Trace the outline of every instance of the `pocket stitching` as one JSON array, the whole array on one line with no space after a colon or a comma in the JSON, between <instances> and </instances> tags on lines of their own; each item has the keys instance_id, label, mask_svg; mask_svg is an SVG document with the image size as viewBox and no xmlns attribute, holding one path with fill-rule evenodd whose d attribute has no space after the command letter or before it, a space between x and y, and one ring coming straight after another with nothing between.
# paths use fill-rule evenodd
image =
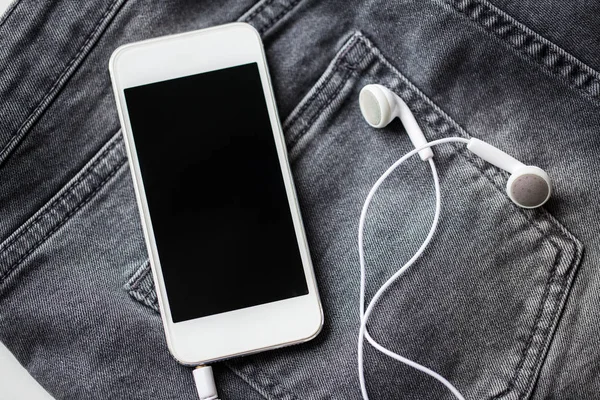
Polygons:
<instances>
[{"instance_id":1,"label":"pocket stitching","mask_svg":"<svg viewBox=\"0 0 600 400\"><path fill-rule=\"evenodd\" d=\"M536 371L541 368L540 359L545 353L558 323L557 315L566 300L565 294L568 290L574 275L572 270L582 255L582 245L559 222L555 220L544 210L526 212L510 202L513 209L518 210L530 227L534 228L542 238L553 247L556 253L555 260L550 268L533 322L529 329L529 335L513 374L506 389L490 399L495 399L500 395L507 394L514 390L522 397L531 390L530 386ZM444 135L451 132L468 138L472 137L455 121L393 66L370 41L359 32L355 32L353 47L360 42L370 50L361 58L365 58L370 54L376 56L376 60L389 69L393 77L399 78L405 86L404 91L408 91L413 98L411 103L427 110L421 110L425 118L419 118L435 132L443 131ZM507 195L499 183L495 182L492 177L506 181L506 176L492 166L481 165L464 148L454 145L460 155L482 174L503 197ZM298 111L294 111L285 125L289 129L302 118L304 111L314 103L317 94L313 94ZM323 74L330 74L321 84L325 86L333 77L340 76L336 68L331 68ZM320 114L316 113L316 118L310 118L310 124L305 123L301 130L303 135L312 128ZM548 330L541 343L536 345L534 338L543 329ZM571 246L563 246L555 242L556 228L561 234L561 239ZM432 115L446 124L443 130L430 121ZM370 63L362 69L362 74L374 76ZM563 262L564 247L573 254L569 261ZM532 363L530 372L522 376L528 357ZM520 377L525 382L521 391L516 386ZM543 327L544 316L549 314L548 327ZM559 289L558 294L551 297L553 286ZM348 76L344 75L346 79L339 84L340 89L347 82ZM537 354L527 357L532 349L536 350ZM564 283L558 282L557 275L562 276ZM565 263L564 271L560 271L560 263ZM541 226L542 222L546 222L549 226ZM336 65L344 58L340 56ZM533 219L534 213L540 218ZM338 95L340 90L336 90L334 94ZM330 98L327 105L334 100ZM318 110L325 109L319 105ZM321 87L319 93L323 91Z\"/></svg>"},{"instance_id":2,"label":"pocket stitching","mask_svg":"<svg viewBox=\"0 0 600 400\"><path fill-rule=\"evenodd\" d=\"M335 100L341 91L348 77L352 74L352 70L346 70L340 77L342 80L336 87L334 92L332 93L327 102L317 109L315 114L308 120L303 129L298 132L298 133L291 137L288 145L291 150L296 144L304 135L310 128L314 122L319 116L318 112L328 108L331 103ZM314 93L312 97L315 97L322 92L322 88ZM324 82L325 86L328 82ZM333 78L333 74L330 76ZM312 99L309 101L313 101Z\"/></svg>"},{"instance_id":3,"label":"pocket stitching","mask_svg":"<svg viewBox=\"0 0 600 400\"><path fill-rule=\"evenodd\" d=\"M84 206L92 200L97 192L102 189L105 185L113 176L117 174L126 161L122 161L114 167L110 173L110 174L105 177L94 190L87 195L77 206L69 211L63 218L58 221L56 225L39 239L8 268L0 277L0 284L2 284L6 279L22 262L25 259L42 244L59 229L75 214Z\"/></svg>"},{"instance_id":4,"label":"pocket stitching","mask_svg":"<svg viewBox=\"0 0 600 400\"><path fill-rule=\"evenodd\" d=\"M558 269L560 250L557 251L553 265L544 285L544 291L534 319L533 327L530 331L525 346L521 352L521 356L513 374L505 389L489 399L491 400L495 400L509 394L514 389L519 376L524 367L526 358L532 347L535 334L539 331L541 322L544 312L544 306L548 300L550 293L551 284L555 279ZM529 373L529 374L525 388L528 386L534 371ZM543 352L539 351L534 365L539 362L539 356ZM556 304L553 308L552 316L555 317L556 308ZM527 391L523 391L518 398L523 398L526 392Z\"/></svg>"},{"instance_id":5,"label":"pocket stitching","mask_svg":"<svg viewBox=\"0 0 600 400\"><path fill-rule=\"evenodd\" d=\"M86 55L92 50L95 45L93 42L99 40L103 34L105 29L110 25L110 20L117 14L119 9L125 2L125 0L113 0L92 29L79 49L58 75L50 87L32 111L20 125L15 134L13 134L7 142L0 145L0 164L4 162L14 148L24 137L35 124L37 120L45 111L50 103L58 94L66 82L75 72L80 66Z\"/></svg>"},{"instance_id":6,"label":"pocket stitching","mask_svg":"<svg viewBox=\"0 0 600 400\"><path fill-rule=\"evenodd\" d=\"M86 178L99 163L103 161L106 154L110 152L118 143L117 140L109 145L106 149L102 151L98 158L93 162L85 172L85 173L78 177L70 184L68 189L51 202L48 207L44 207L44 211L36 216L33 220L27 222L27 227L11 237L3 243L0 244L0 254L14 243L18 239L30 231L36 226L40 219L44 217L54 209L56 205L62 201L66 197L73 192L76 187Z\"/></svg>"},{"instance_id":7,"label":"pocket stitching","mask_svg":"<svg viewBox=\"0 0 600 400\"><path fill-rule=\"evenodd\" d=\"M597 71L553 42L545 38L507 13L487 1L472 0L462 1L458 5L456 1L448 0L435 0L434 3L441 3L455 12L461 15L495 37L515 51L519 55L538 66L541 66L544 71L551 76L559 78L569 87L575 90L589 100L597 104L600 91L600 79ZM495 25L489 25L481 18L490 14L503 21L518 33L503 33L498 30ZM509 40L519 34L543 47L531 50L533 46L525 39L520 46ZM563 68L559 68L561 64L571 68L570 71L565 72ZM579 74L584 79L576 79Z\"/></svg>"},{"instance_id":8,"label":"pocket stitching","mask_svg":"<svg viewBox=\"0 0 600 400\"><path fill-rule=\"evenodd\" d=\"M66 184L60 192L40 209L37 214L28 220L0 245L0 257L9 257L13 254L22 252L10 266L2 269L0 273L0 284L4 283L24 260L65 224L73 216L84 206L95 197L96 193L102 189L121 169L127 160L123 150L120 154L116 153L116 160L108 160L110 154L116 151L116 146L123 145L120 130L110 139L103 150L99 153L85 166L81 169L76 178ZM108 170L99 182L95 183L95 187L91 189L80 198L75 197L75 202L69 201L68 196L75 195L77 190L92 176L98 174L97 167L102 163L107 163ZM49 218L53 226L36 239L35 235L32 242L25 237L39 227L45 217ZM55 217L47 217L64 203L67 210ZM25 240L25 249L13 248L21 240ZM42 234L44 227L38 235Z\"/></svg>"},{"instance_id":9,"label":"pocket stitching","mask_svg":"<svg viewBox=\"0 0 600 400\"><path fill-rule=\"evenodd\" d=\"M275 0L266 0L261 3L261 4L257 5L255 9L254 10L250 12L250 14L246 16L243 16L239 19L246 22L251 21L256 16L264 10L267 6L271 5L274 1Z\"/></svg>"},{"instance_id":10,"label":"pocket stitching","mask_svg":"<svg viewBox=\"0 0 600 400\"><path fill-rule=\"evenodd\" d=\"M146 259L135 271L134 273L124 286L124 288L129 294L133 298L137 301L150 308L157 313L159 312L159 307L158 300L154 283L149 259ZM146 280L148 287L144 288L143 285Z\"/></svg>"},{"instance_id":11,"label":"pocket stitching","mask_svg":"<svg viewBox=\"0 0 600 400\"><path fill-rule=\"evenodd\" d=\"M340 83L336 85L332 94L326 102L318 107L300 131L293 134L289 139L288 147L292 148L304 135L312 126L319 116L319 111L326 109L339 94L344 85L347 80L347 76L352 72L353 68L345 62L345 57L359 42L360 37L359 34L355 34L346 45L346 49L342 49L332 65L326 73L327 75L325 80L317 82L317 86L306 100L302 100L303 103L299 109L291 114L284 123L284 130L293 125L300 119L305 112L314 102L317 97L328 87L331 80L338 75L338 70L344 67L348 69ZM370 53L366 50L363 59Z\"/></svg>"},{"instance_id":12,"label":"pocket stitching","mask_svg":"<svg viewBox=\"0 0 600 400\"><path fill-rule=\"evenodd\" d=\"M138 268L134 274L130 279L127 284L128 289L135 288L137 288L141 281L148 275L149 269L149 259L146 259Z\"/></svg>"},{"instance_id":13,"label":"pocket stitching","mask_svg":"<svg viewBox=\"0 0 600 400\"><path fill-rule=\"evenodd\" d=\"M297 6L302 0L293 0L285 5L286 2L279 0L279 6L284 7L273 17L269 18L261 13L266 9L273 10L276 6L272 5L276 0L267 0L257 4L237 20L240 21L251 23L255 17L260 16L263 20L263 22L258 22L255 27L260 34L263 35L278 22Z\"/></svg>"},{"instance_id":14,"label":"pocket stitching","mask_svg":"<svg viewBox=\"0 0 600 400\"><path fill-rule=\"evenodd\" d=\"M344 81L336 85L335 90L326 103L319 107L315 113L304 126L299 132L290 137L288 146L291 150L302 137L310 128L314 122L318 117L318 111L323 110L329 106L333 100L338 96L344 85ZM307 103L299 110L301 115L307 107L308 108L309 104L312 103L317 96L322 93L325 88L337 73L332 73L322 85L312 94ZM337 71L340 65L336 65L332 72ZM294 124L297 120L292 120L289 124Z\"/></svg>"},{"instance_id":15,"label":"pocket stitching","mask_svg":"<svg viewBox=\"0 0 600 400\"><path fill-rule=\"evenodd\" d=\"M569 266L562 274L565 278L569 278L570 270L581 256L581 244L576 242L570 233L566 232L563 226L556 221L550 220L547 211L526 211L509 202L513 209L518 211L525 219L556 251L555 261L551 268L548 278L544 286L544 294L540 300L536 316L530 329L528 339L506 389L490 399L492 400L509 393L515 388L526 362L528 353L535 348L533 338L540 331L544 314L551 310L548 329L554 330L559 320L554 321L564 299L560 301L568 286L568 282L559 286L561 295L554 301L549 301L550 292L558 273L558 268L563 250L552 238L553 233L551 228L544 230L540 225L540 221L533 218L531 214L535 213L546 221L553 228L558 227L563 235L562 239L570 242L574 250ZM428 106L430 114L438 113L450 123L446 131L453 131L464 137L472 137L438 106L415 86L402 74L365 38L365 43L383 64L387 67L419 96L411 102L413 103ZM488 171L501 179L507 179L496 167L478 165L477 160L463 148L456 145L452 145L458 152L462 156L480 172L502 196L506 196L505 191L484 172ZM531 382L535 375L535 371L541 367L540 360L547 345L539 344L531 370L526 376L525 384L519 398L523 398L530 389ZM435 131L439 130L426 118L419 118ZM544 342L549 343L553 332L548 332L547 337ZM552 307L548 310L548 301Z\"/></svg>"}]
</instances>

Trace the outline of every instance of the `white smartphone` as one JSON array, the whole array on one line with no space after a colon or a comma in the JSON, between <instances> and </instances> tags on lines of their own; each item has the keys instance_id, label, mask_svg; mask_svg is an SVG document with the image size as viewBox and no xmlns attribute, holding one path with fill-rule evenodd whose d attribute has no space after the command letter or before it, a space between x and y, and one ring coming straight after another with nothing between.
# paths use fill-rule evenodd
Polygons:
<instances>
[{"instance_id":1,"label":"white smartphone","mask_svg":"<svg viewBox=\"0 0 600 400\"><path fill-rule=\"evenodd\" d=\"M324 323L312 265L260 36L252 26L242 23L232 24L130 44L117 48L111 58L109 67L118 109L168 345L174 357L183 364L195 365L307 341L316 336Z\"/></svg>"}]
</instances>

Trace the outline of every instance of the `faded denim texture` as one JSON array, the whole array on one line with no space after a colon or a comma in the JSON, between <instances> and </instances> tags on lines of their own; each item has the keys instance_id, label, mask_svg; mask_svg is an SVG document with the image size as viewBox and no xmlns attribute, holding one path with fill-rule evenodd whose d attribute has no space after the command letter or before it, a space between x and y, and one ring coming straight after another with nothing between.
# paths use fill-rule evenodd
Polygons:
<instances>
[{"instance_id":1,"label":"faded denim texture","mask_svg":"<svg viewBox=\"0 0 600 400\"><path fill-rule=\"evenodd\" d=\"M87 2L19 0L0 22L0 338L37 380L57 399L196 399L190 370L177 364L166 348L108 73L108 59L115 48L124 43L240 20L253 24L263 37L325 312L325 328L316 339L306 344L219 363L215 370L222 399L360 399L356 366L359 275L356 233L360 209L370 187L385 169L413 147L398 120L381 131L369 127L359 114L358 93L366 83L380 83L394 90L409 104L429 140L450 136L477 137L499 147L525 163L543 167L554 181L555 194L541 210L518 209L503 191L508 175L468 153L461 145L434 148L442 186L442 215L438 231L423 257L388 291L371 317L370 332L380 343L443 374L469 399L600 399L600 275L597 271L600 254L598 137L600 93L600 5L590 2L479 0L361 1L284 0L130 2L119 0ZM415 157L385 182L374 200L367 223L365 241L368 275L368 296L413 254L427 233L434 210L433 184L427 165ZM366 347L366 375L371 399L452 399L441 384Z\"/></svg>"}]
</instances>

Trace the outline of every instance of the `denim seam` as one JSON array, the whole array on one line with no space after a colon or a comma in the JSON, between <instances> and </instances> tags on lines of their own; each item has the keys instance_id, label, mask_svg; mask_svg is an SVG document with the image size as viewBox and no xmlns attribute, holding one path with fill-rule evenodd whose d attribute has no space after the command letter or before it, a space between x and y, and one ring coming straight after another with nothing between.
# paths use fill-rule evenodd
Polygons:
<instances>
[{"instance_id":1,"label":"denim seam","mask_svg":"<svg viewBox=\"0 0 600 400\"><path fill-rule=\"evenodd\" d=\"M464 147L462 147L458 149L460 155L464 158L472 165L480 171L481 175L485 177L501 195L506 196L505 190L497 185L485 172L487 170L492 174L506 180L505 176L494 167L482 168L478 165L474 155L470 154ZM526 221L545 239L553 246L556 251L560 251L560 247L550 236L551 232L547 232L540 226L538 221L530 216L529 213L536 213L536 211L525 212L522 208L517 206L511 202L511 207L525 217ZM538 213L538 218L542 218L548 222L553 223L547 220L545 215Z\"/></svg>"},{"instance_id":2,"label":"denim seam","mask_svg":"<svg viewBox=\"0 0 600 400\"><path fill-rule=\"evenodd\" d=\"M117 13L119 8L124 4L126 0L114 0L105 11L96 24L87 36L83 44L66 65L34 109L20 126L17 131L0 149L0 164L6 160L10 153L18 144L30 129L34 126L38 119L44 112L55 98L58 93L79 67L81 62L93 48L98 40L109 25L110 21Z\"/></svg>"},{"instance_id":3,"label":"denim seam","mask_svg":"<svg viewBox=\"0 0 600 400\"><path fill-rule=\"evenodd\" d=\"M359 38L363 35L359 32L353 34L339 53L339 55L333 64L331 69L323 82L317 82L315 90L303 103L297 111L293 111L284 124L285 128L295 124L298 119L303 115L307 108L311 106L318 95L328 86L330 81L336 74L336 72L343 58L345 58L350 51L359 43Z\"/></svg>"},{"instance_id":4,"label":"denim seam","mask_svg":"<svg viewBox=\"0 0 600 400\"><path fill-rule=\"evenodd\" d=\"M328 98L328 100L320 107L316 109L313 115L306 123L303 129L301 130L290 139L288 146L292 150L298 142L305 134L310 128L314 121L319 118L320 112L328 108L333 101L337 98L344 86L350 76L354 71L347 69L339 75L339 71L336 72L341 79L340 83L336 85L335 89ZM320 91L314 95L322 93Z\"/></svg>"},{"instance_id":5,"label":"denim seam","mask_svg":"<svg viewBox=\"0 0 600 400\"><path fill-rule=\"evenodd\" d=\"M151 289L149 289L145 291L145 293L142 291L137 291L136 293L141 295L142 297L142 302L146 304L156 311L159 312L159 308L157 298L155 297L151 298L151 295L153 295L153 293Z\"/></svg>"},{"instance_id":6,"label":"denim seam","mask_svg":"<svg viewBox=\"0 0 600 400\"><path fill-rule=\"evenodd\" d=\"M112 141L96 158L93 162L83 167L81 175L80 175L64 187L63 192L40 209L39 214L32 219L26 222L6 242L1 245L0 256L21 253L15 261L7 267L2 269L0 276L0 284L2 284L21 263L27 257L41 245L71 218L75 213L92 199L95 195L121 168L125 164L128 159L124 156L110 165L105 177L101 181L97 183L95 188L91 190L73 204L68 204L66 198L76 190L80 188L82 183L86 181L89 176L95 173L96 168L100 163L105 161L111 152L122 140L119 132L108 141ZM49 215L53 226L40 237L33 242L27 241L25 242L26 249L11 249L11 247L28 233L39 227L39 221L43 218ZM57 207L64 202L68 210L64 214L56 219L50 214L55 212Z\"/></svg>"},{"instance_id":7,"label":"denim seam","mask_svg":"<svg viewBox=\"0 0 600 400\"><path fill-rule=\"evenodd\" d=\"M362 33L356 32L348 41L344 48L339 53L328 72L328 74L322 82L317 82L316 86L298 110L293 112L284 123L284 131L289 127L295 124L299 119L303 120L304 126L299 132L294 133L287 139L290 152L321 115L321 111L328 108L332 102L336 99L351 75L355 75L355 65L349 64L346 58L350 52L356 48L357 44L362 43ZM304 114L308 108L315 105L315 101L322 93L328 89L332 91L325 102L315 107L314 111L307 121L304 121ZM360 60L355 64L360 64L370 53L366 48L357 50ZM340 78L340 82L333 87L329 87L331 82L336 77ZM339 71L344 68L344 71Z\"/></svg>"},{"instance_id":8,"label":"denim seam","mask_svg":"<svg viewBox=\"0 0 600 400\"><path fill-rule=\"evenodd\" d=\"M521 397L522 400L528 392L533 391L534 384L537 376L536 371L540 369L543 361L542 358L548 353L543 350L549 347L552 341L554 333L558 324L559 319L558 315L564 308L564 304L568 298L567 294L571 287L570 281L571 283L574 278L573 268L578 262L582 255L582 247L575 244L575 250L568 265L568 267L563 274L564 283L559 285L559 291L556 296L559 301L555 301L555 305L550 318L550 324L548 327L549 332L546 335L543 345L538 353L534 367L537 365L537 367L531 371L525 385L525 389L529 387L532 389L524 391Z\"/></svg>"},{"instance_id":9,"label":"denim seam","mask_svg":"<svg viewBox=\"0 0 600 400\"><path fill-rule=\"evenodd\" d=\"M97 192L104 187L109 180L118 173L122 166L126 163L126 159L116 164L111 171L110 174L105 177L93 191L87 194L81 202L74 208L69 211L62 219L58 220L55 226L34 243L30 247L27 251L20 256L0 277L0 284L4 282L9 275L19 266L21 262L25 259L59 229L74 215L91 200L92 200Z\"/></svg>"},{"instance_id":10,"label":"denim seam","mask_svg":"<svg viewBox=\"0 0 600 400\"><path fill-rule=\"evenodd\" d=\"M263 11L276 8L273 4L276 0L266 0L261 3L258 3L252 11L248 15L244 15L238 19L248 23L252 22L257 16L261 17L262 21L257 22L256 27L257 30L262 36L279 21L284 17L303 0L294 0L287 2L288 1L277 0L283 8L275 16L270 18L263 14Z\"/></svg>"},{"instance_id":11,"label":"denim seam","mask_svg":"<svg viewBox=\"0 0 600 400\"><path fill-rule=\"evenodd\" d=\"M149 265L149 260L147 259L141 263L135 270L133 274L128 281L126 285L127 289L133 288L137 288L140 283L145 275L146 275L148 270L146 268L147 265Z\"/></svg>"},{"instance_id":12,"label":"denim seam","mask_svg":"<svg viewBox=\"0 0 600 400\"><path fill-rule=\"evenodd\" d=\"M146 294L141 291L137 290L128 290L128 292L133 299L139 302L143 305L149 308L155 312L160 313L157 299L150 299L151 290L148 290Z\"/></svg>"},{"instance_id":13,"label":"denim seam","mask_svg":"<svg viewBox=\"0 0 600 400\"><path fill-rule=\"evenodd\" d=\"M542 343L540 344L532 367L525 382L523 390L517 399L524 399L528 392L536 375L535 373L539 368L544 353L543 349L549 345L552 339L552 333L558 322L557 316L562 307L559 306L565 302L565 295L569 286L569 282L572 278L568 278L571 272L571 268L574 266L581 255L581 247L575 246L571 259L568 263L568 268L564 271L562 280L566 282L555 282L561 277L558 277L558 266L559 262L562 257L562 251L559 251L556 255L552 273L548 278L544 293L544 303L550 295L551 289L553 286L559 289L555 296L557 300L552 302L553 306L549 318L549 323L544 332L540 326L544 311L540 308L536 319L538 322L528 337L528 343L532 343L535 335L539 332L546 336ZM510 393L511 388L508 388L495 396L490 400L496 400ZM515 383L518 378L519 370L508 385L514 387ZM520 371L524 366L524 362L519 367ZM524 350L523 362L526 355Z\"/></svg>"},{"instance_id":14,"label":"denim seam","mask_svg":"<svg viewBox=\"0 0 600 400\"><path fill-rule=\"evenodd\" d=\"M153 304L153 300L150 299L151 295L153 295L153 291L149 288L140 287L135 291L141 295L142 295L143 299L151 304ZM144 280L148 279L149 277L151 280L151 275L149 274L149 270L146 270L144 274Z\"/></svg>"},{"instance_id":15,"label":"denim seam","mask_svg":"<svg viewBox=\"0 0 600 400\"><path fill-rule=\"evenodd\" d=\"M557 314L565 300L564 295L569 285L568 280L572 279L573 267L579 258L581 247L559 222L552 219L543 211L535 211L528 213L512 204L512 208L520 213L531 228L538 232L543 240L555 249L555 260L550 269L532 324L529 330L529 335L515 368L513 376L502 393L509 393L514 389L522 398L526 394L544 353L544 350L551 339L551 331L558 323ZM410 103L424 109L416 115L435 116L435 124L427 118L419 119L436 132L441 128L438 123L440 119L446 123L443 130L447 133L453 132L462 137L470 138L471 136L393 66L370 41L359 33L355 33L353 47L357 45L366 46L379 62L390 70L394 76L399 77L407 90L416 95ZM339 64L343 58L341 55L321 84L307 99L298 111L294 111L284 126L288 128L302 120L307 109L311 106L322 111L333 100L329 99L325 106L319 105L315 106L314 102L335 75L339 76ZM462 147L454 145L460 155L475 168L501 193L506 194L491 177L507 178L492 166L481 166ZM305 133L314 125L315 118L310 118L299 131ZM533 340L542 328L546 336L541 343L537 344ZM565 264L562 250L574 252L573 257ZM368 65L356 73L370 75L373 68ZM523 369L528 359L531 363L531 371L523 376ZM521 392L516 387L518 381L524 381L524 386ZM549 321L546 328L542 321L550 312ZM560 238L563 244L555 242L558 233L562 234ZM560 289L558 295L549 296L556 288ZM292 145L297 142L296 133L292 138ZM532 350L538 353L534 356L530 355ZM533 218L532 213L536 213L538 219ZM548 226L540 226L543 220ZM341 88L346 81L338 84ZM339 95L339 89L333 93Z\"/></svg>"},{"instance_id":16,"label":"denim seam","mask_svg":"<svg viewBox=\"0 0 600 400\"><path fill-rule=\"evenodd\" d=\"M320 94L333 78L337 74L331 73L321 85L311 94L306 103L301 106L298 113L291 116L291 120L284 122L284 130L289 126L294 125L296 122L305 111L313 102L316 97ZM295 134L289 139L292 144L300 140L297 138L298 134Z\"/></svg>"},{"instance_id":17,"label":"denim seam","mask_svg":"<svg viewBox=\"0 0 600 400\"><path fill-rule=\"evenodd\" d=\"M347 62L346 55L356 46L354 45L339 56L341 57L339 58L331 73L331 77L336 76L340 78L340 81L330 95L325 103L315 109L313 115L305 124L302 130L290 139L290 148L292 148L305 134L319 117L322 111L327 109L331 104L336 99L347 82L350 76L356 76L360 75L360 72L355 70L355 67ZM313 94L313 98L322 93L329 83L330 78L327 82L325 82L319 91ZM364 54L361 55L361 59L356 63L360 64L370 53L364 50ZM340 70L344 70L341 73Z\"/></svg>"},{"instance_id":18,"label":"denim seam","mask_svg":"<svg viewBox=\"0 0 600 400\"><path fill-rule=\"evenodd\" d=\"M584 97L596 103L600 98L600 74L594 69L556 44L547 39L486 0L433 0L438 3L442 2L456 12L462 15L508 45L516 52L535 64L542 67L550 75L561 78L571 88L584 95ZM507 25L511 29L504 29ZM501 24L496 23L501 20Z\"/></svg>"},{"instance_id":19,"label":"denim seam","mask_svg":"<svg viewBox=\"0 0 600 400\"><path fill-rule=\"evenodd\" d=\"M259 29L259 33L263 34L269 29L272 27L286 15L302 0L296 0L291 2L286 6L274 17L268 20L265 25L264 25Z\"/></svg>"},{"instance_id":20,"label":"denim seam","mask_svg":"<svg viewBox=\"0 0 600 400\"><path fill-rule=\"evenodd\" d=\"M159 312L159 306L156 291L154 290L154 286L149 258L144 261L138 266L132 276L124 286L125 289L133 299L150 308L155 312ZM144 288L143 282L149 280L149 285Z\"/></svg>"},{"instance_id":21,"label":"denim seam","mask_svg":"<svg viewBox=\"0 0 600 400\"><path fill-rule=\"evenodd\" d=\"M138 291L141 293L144 292L143 283L147 278L150 273L150 266L148 260L147 260L141 264L136 271L137 276L133 278L133 282L129 283L128 284L131 289Z\"/></svg>"},{"instance_id":22,"label":"denim seam","mask_svg":"<svg viewBox=\"0 0 600 400\"><path fill-rule=\"evenodd\" d=\"M489 399L492 400L496 400L508 394L515 389L516 382L524 367L527 356L533 345L534 337L540 328L541 320L544 314L544 309L543 305L547 302L550 294L550 289L558 271L558 264L561 257L561 251L557 251L554 262L545 284L543 294L538 308L534 320L533 328L530 331L524 348L522 349L521 356L514 373L506 388L494 396ZM519 396L520 400L526 392L524 390ZM554 310L557 307L553 307ZM537 364L537 359L535 364Z\"/></svg>"},{"instance_id":23,"label":"denim seam","mask_svg":"<svg viewBox=\"0 0 600 400\"><path fill-rule=\"evenodd\" d=\"M241 19L247 22L250 21L260 13L267 7L271 5L275 0L265 0L254 6L256 7L253 11L252 10L248 16L242 16Z\"/></svg>"},{"instance_id":24,"label":"denim seam","mask_svg":"<svg viewBox=\"0 0 600 400\"><path fill-rule=\"evenodd\" d=\"M92 162L89 166L85 166L86 169L84 173L77 177L72 183L68 183L69 189L62 193L56 198L52 200L50 204L46 207L44 211L39 214L32 220L26 223L26 227L24 227L11 237L7 239L4 243L0 243L0 254L7 250L12 244L33 229L41 219L53 210L57 204L64 200L64 198L71 194L74 189L93 172L94 169L104 160L108 153L112 151L119 142L116 140L100 153L97 159Z\"/></svg>"}]
</instances>

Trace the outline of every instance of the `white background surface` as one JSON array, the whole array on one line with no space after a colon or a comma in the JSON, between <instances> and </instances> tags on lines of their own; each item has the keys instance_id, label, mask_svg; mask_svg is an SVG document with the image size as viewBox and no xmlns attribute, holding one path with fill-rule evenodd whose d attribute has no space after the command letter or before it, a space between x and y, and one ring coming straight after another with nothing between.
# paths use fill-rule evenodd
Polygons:
<instances>
[{"instance_id":1,"label":"white background surface","mask_svg":"<svg viewBox=\"0 0 600 400\"><path fill-rule=\"evenodd\" d=\"M0 400L52 400L52 398L27 372L17 361L4 345L0 344Z\"/></svg>"},{"instance_id":2,"label":"white background surface","mask_svg":"<svg viewBox=\"0 0 600 400\"><path fill-rule=\"evenodd\" d=\"M52 400L52 398L27 372L17 361L1 342L0 345L0 400ZM12 0L0 0L0 15L1 17L12 2Z\"/></svg>"}]
</instances>

